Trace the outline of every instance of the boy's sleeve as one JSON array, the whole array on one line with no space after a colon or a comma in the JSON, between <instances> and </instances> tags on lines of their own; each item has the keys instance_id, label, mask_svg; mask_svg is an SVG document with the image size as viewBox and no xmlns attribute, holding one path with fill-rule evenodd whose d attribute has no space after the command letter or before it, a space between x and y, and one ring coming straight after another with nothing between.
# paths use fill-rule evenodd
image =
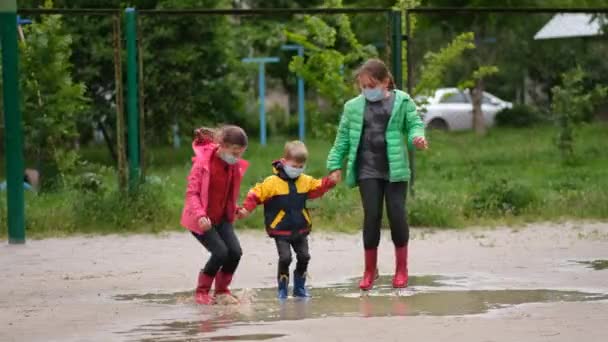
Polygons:
<instances>
[{"instance_id":1,"label":"boy's sleeve","mask_svg":"<svg viewBox=\"0 0 608 342\"><path fill-rule=\"evenodd\" d=\"M413 151L414 148L413 141L416 137L425 137L424 124L418 112L414 101L410 99L405 106L406 113L405 117L404 132L408 139L408 149Z\"/></svg>"},{"instance_id":2,"label":"boy's sleeve","mask_svg":"<svg viewBox=\"0 0 608 342\"><path fill-rule=\"evenodd\" d=\"M243 204L243 206L246 210L250 212L254 210L257 206L265 202L273 196L273 190L271 185L272 177L268 177L262 183L257 183L254 187L250 189Z\"/></svg>"},{"instance_id":3,"label":"boy's sleeve","mask_svg":"<svg viewBox=\"0 0 608 342\"><path fill-rule=\"evenodd\" d=\"M326 193L336 185L329 177L325 177L321 179L316 179L310 176L309 184L308 199L313 199L322 197Z\"/></svg>"},{"instance_id":4,"label":"boy's sleeve","mask_svg":"<svg viewBox=\"0 0 608 342\"><path fill-rule=\"evenodd\" d=\"M337 131L336 137L333 145L328 155L326 164L328 171L333 171L338 170L342 168L342 163L347 154L349 150L349 123L348 118L345 111L344 111L341 118Z\"/></svg>"}]
</instances>

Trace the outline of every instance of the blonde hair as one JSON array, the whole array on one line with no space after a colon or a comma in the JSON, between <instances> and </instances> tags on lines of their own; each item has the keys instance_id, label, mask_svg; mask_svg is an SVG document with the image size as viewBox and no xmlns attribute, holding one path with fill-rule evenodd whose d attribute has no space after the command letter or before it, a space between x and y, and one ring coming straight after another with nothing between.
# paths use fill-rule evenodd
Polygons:
<instances>
[{"instance_id":1,"label":"blonde hair","mask_svg":"<svg viewBox=\"0 0 608 342\"><path fill-rule=\"evenodd\" d=\"M300 141L296 140L292 141L286 143L284 149L284 153L283 157L287 160L293 160L299 163L305 163L308 158L308 150L305 144Z\"/></svg>"}]
</instances>

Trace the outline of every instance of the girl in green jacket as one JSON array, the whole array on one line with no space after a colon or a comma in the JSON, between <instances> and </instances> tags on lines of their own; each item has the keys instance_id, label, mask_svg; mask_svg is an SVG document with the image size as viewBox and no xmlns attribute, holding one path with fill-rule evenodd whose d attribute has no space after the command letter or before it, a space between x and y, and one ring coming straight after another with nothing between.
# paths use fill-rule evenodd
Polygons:
<instances>
[{"instance_id":1,"label":"girl in green jacket","mask_svg":"<svg viewBox=\"0 0 608 342\"><path fill-rule=\"evenodd\" d=\"M395 88L393 78L385 64L379 59L370 59L361 66L356 75L357 81L362 93L345 103L334 144L328 155L327 166L334 181L341 180L343 162L346 158L346 184L352 187L359 186L364 213L363 236L365 263L364 274L359 286L363 290L370 290L377 275L377 248L379 244L384 201L385 201L395 252L396 269L393 281L393 287L398 288L406 287L408 282L407 258L408 254L409 228L407 224L405 202L410 171L407 151L414 148L427 149L427 142L424 136L424 125L417 112L415 104L408 94Z\"/></svg>"}]
</instances>

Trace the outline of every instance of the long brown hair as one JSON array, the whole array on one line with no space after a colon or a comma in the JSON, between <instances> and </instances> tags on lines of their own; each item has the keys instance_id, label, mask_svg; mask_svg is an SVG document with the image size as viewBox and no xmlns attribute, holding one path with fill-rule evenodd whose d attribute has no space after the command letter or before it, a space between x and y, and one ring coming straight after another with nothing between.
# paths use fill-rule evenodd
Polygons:
<instances>
[{"instance_id":1,"label":"long brown hair","mask_svg":"<svg viewBox=\"0 0 608 342\"><path fill-rule=\"evenodd\" d=\"M194 131L194 137L195 141L200 143L209 142L214 142L225 145L235 145L245 147L248 145L248 137L245 131L241 127L234 125L225 125L218 128L201 127Z\"/></svg>"},{"instance_id":2,"label":"long brown hair","mask_svg":"<svg viewBox=\"0 0 608 342\"><path fill-rule=\"evenodd\" d=\"M361 75L365 74L377 80L382 81L389 80L389 84L388 86L389 90L395 89L395 84L393 76L386 65L382 60L376 58L368 59L368 60L358 68L355 74L355 78L358 80Z\"/></svg>"}]
</instances>

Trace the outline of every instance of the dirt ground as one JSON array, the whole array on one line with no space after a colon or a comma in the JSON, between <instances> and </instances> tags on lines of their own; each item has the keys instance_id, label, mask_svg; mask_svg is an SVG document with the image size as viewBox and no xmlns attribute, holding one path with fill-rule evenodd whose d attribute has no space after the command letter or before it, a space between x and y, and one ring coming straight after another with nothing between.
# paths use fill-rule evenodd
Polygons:
<instances>
[{"instance_id":1,"label":"dirt ground","mask_svg":"<svg viewBox=\"0 0 608 342\"><path fill-rule=\"evenodd\" d=\"M244 301L239 307L199 307L190 297L197 273L208 255L187 232L156 236L149 235L88 237L31 241L22 246L10 246L4 241L0 248L0 341L213 341L236 340L307 341L453 341L606 341L608 331L608 270L596 270L580 262L608 259L608 223L535 224L524 228L476 229L453 231L414 230L410 248L411 289L398 296L382 286L368 297L360 298L353 279L360 275L363 262L360 235L313 233L311 237L310 285L313 297L310 301L281 304L273 298L277 258L273 241L258 232L240 232L244 255L234 283ZM389 233L384 231L379 260L380 274L391 275L394 268Z\"/></svg>"}]
</instances>

